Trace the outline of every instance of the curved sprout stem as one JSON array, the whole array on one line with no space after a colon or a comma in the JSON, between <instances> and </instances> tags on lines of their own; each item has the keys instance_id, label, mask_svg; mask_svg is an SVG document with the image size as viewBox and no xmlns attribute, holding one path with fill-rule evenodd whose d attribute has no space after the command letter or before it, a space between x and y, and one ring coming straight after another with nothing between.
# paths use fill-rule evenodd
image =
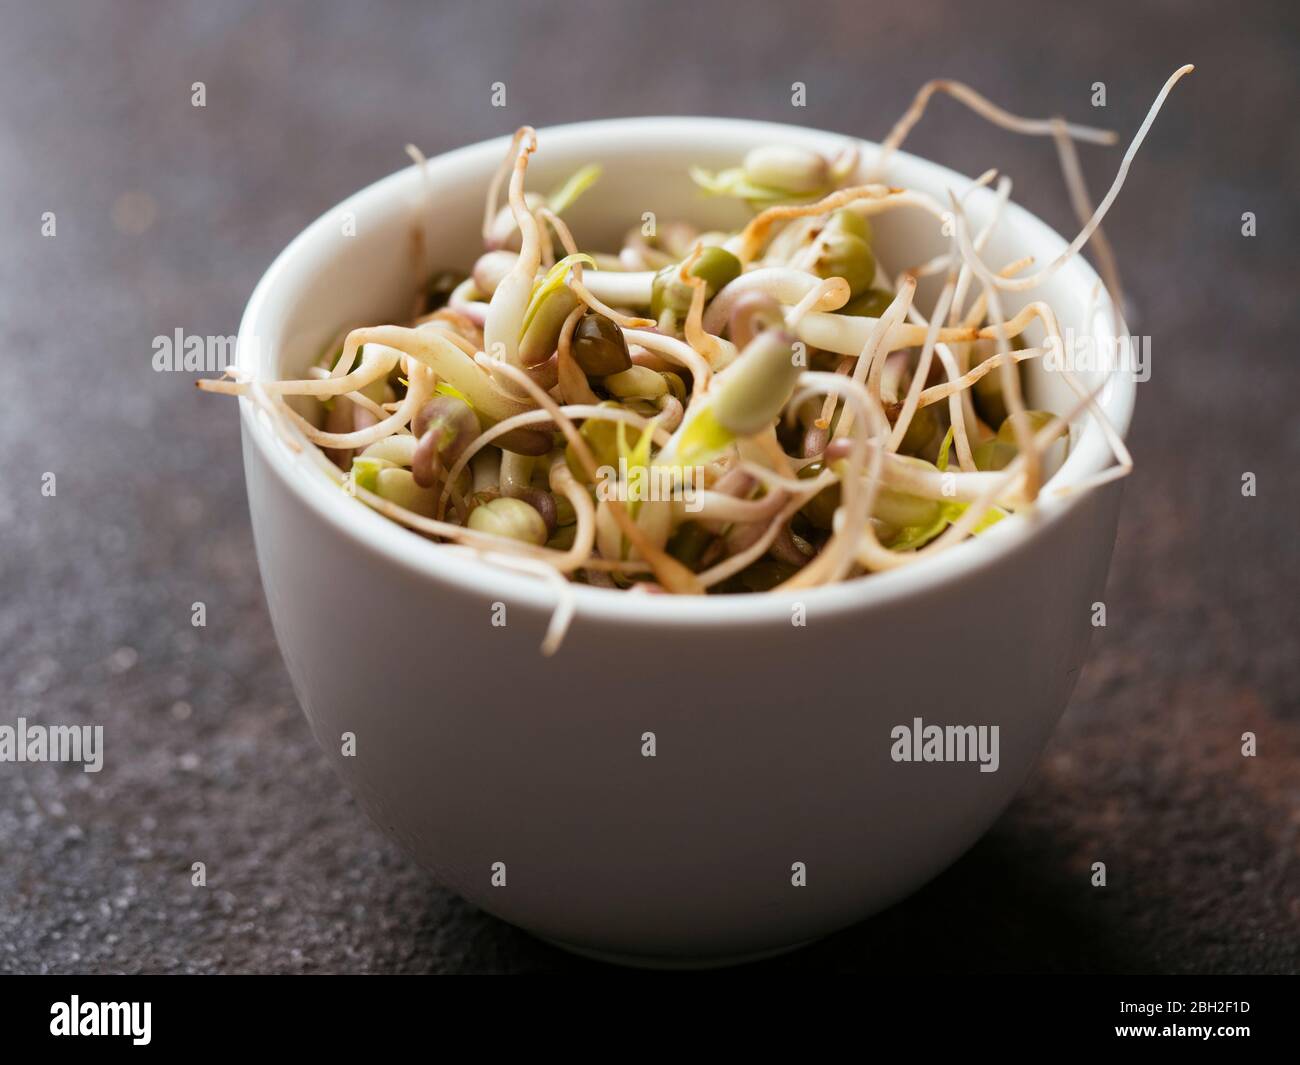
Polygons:
<instances>
[{"instance_id":1,"label":"curved sprout stem","mask_svg":"<svg viewBox=\"0 0 1300 1065\"><path fill-rule=\"evenodd\" d=\"M918 407L924 407L963 394L974 384L993 370L999 368L1005 360L1005 356L999 352L955 379L950 375L949 381L924 389L921 393ZM1041 357L1047 354L1047 348L1037 347L1010 351L1010 357L1017 363ZM937 351L946 350L946 346L939 345Z\"/></svg>"},{"instance_id":2,"label":"curved sprout stem","mask_svg":"<svg viewBox=\"0 0 1300 1065\"><path fill-rule=\"evenodd\" d=\"M529 127L522 127L517 136L517 146L509 188L509 201L513 217L521 235L521 248L518 257L510 270L498 285L490 301L484 325L484 348L492 358L514 365L517 363L521 328L536 276L541 264L541 241L539 227L525 201L523 185L529 158L537 147L535 132Z\"/></svg>"},{"instance_id":3,"label":"curved sprout stem","mask_svg":"<svg viewBox=\"0 0 1300 1065\"><path fill-rule=\"evenodd\" d=\"M956 272L950 272L931 320L928 325L919 360L902 408L895 422L888 446L891 451L897 451L909 426L918 404L920 394L928 377L931 362L940 331L940 324L946 317L955 290Z\"/></svg>"},{"instance_id":4,"label":"curved sprout stem","mask_svg":"<svg viewBox=\"0 0 1300 1065\"><path fill-rule=\"evenodd\" d=\"M878 200L904 191L877 184L850 187L838 190L811 204L795 205L781 205L767 208L750 221L737 238L727 242L729 248L744 265L752 261L764 244L773 225L784 220L825 214L835 209L860 200L869 199Z\"/></svg>"},{"instance_id":5,"label":"curved sprout stem","mask_svg":"<svg viewBox=\"0 0 1300 1065\"><path fill-rule=\"evenodd\" d=\"M702 319L708 284L704 278L694 276L689 272L704 251L703 242L697 241L686 259L679 265L678 278L691 287L692 292L690 305L683 325L686 343L699 354L708 368L718 363L722 356L722 348L718 340L703 328ZM700 390L707 389L708 378L706 373L706 378L699 383Z\"/></svg>"},{"instance_id":6,"label":"curved sprout stem","mask_svg":"<svg viewBox=\"0 0 1300 1065\"><path fill-rule=\"evenodd\" d=\"M671 336L647 330L637 329L623 329L624 335L629 345L637 344L687 369L696 383L695 392L701 391L711 379L712 371L708 363L703 356L688 344Z\"/></svg>"},{"instance_id":7,"label":"curved sprout stem","mask_svg":"<svg viewBox=\"0 0 1300 1065\"><path fill-rule=\"evenodd\" d=\"M870 172L873 177L883 173L894 152L900 148L907 135L923 115L930 100L936 92L943 92L953 97L990 122L1010 131L1028 135L1051 135L1053 119L1027 119L1011 114L963 83L948 79L935 79L922 86L908 109L881 143L881 150ZM1105 145L1115 144L1118 138L1114 132L1080 125L1065 125L1066 132L1074 139Z\"/></svg>"},{"instance_id":8,"label":"curved sprout stem","mask_svg":"<svg viewBox=\"0 0 1300 1065\"><path fill-rule=\"evenodd\" d=\"M583 285L592 296L607 304L632 307L648 307L651 301L654 271L619 271L602 269L591 271L583 276Z\"/></svg>"},{"instance_id":9,"label":"curved sprout stem","mask_svg":"<svg viewBox=\"0 0 1300 1065\"><path fill-rule=\"evenodd\" d=\"M757 291L769 295L782 304L795 305L820 284L822 279L811 273L786 266L776 267L760 267L743 273L725 286L715 295L703 317L703 327L711 334L720 334L726 324L737 301L746 294Z\"/></svg>"},{"instance_id":10,"label":"curved sprout stem","mask_svg":"<svg viewBox=\"0 0 1300 1065\"><path fill-rule=\"evenodd\" d=\"M521 127L514 133L505 156L488 184L482 228L482 238L485 246L491 247L493 227L497 214L501 187L511 173L519 150L521 140L532 131L527 127Z\"/></svg>"},{"instance_id":11,"label":"curved sprout stem","mask_svg":"<svg viewBox=\"0 0 1300 1065\"><path fill-rule=\"evenodd\" d=\"M540 206L536 212L537 216L549 225L559 238L567 256L576 255L580 252L567 224L556 213L546 206Z\"/></svg>"},{"instance_id":12,"label":"curved sprout stem","mask_svg":"<svg viewBox=\"0 0 1300 1065\"><path fill-rule=\"evenodd\" d=\"M428 255L430 246L429 233L429 220L432 214L433 200L432 188L428 172L428 160L420 149L413 144L408 143L404 146L406 154L410 157L420 176L421 192L420 196L419 225L412 229L412 252L416 278L422 284L429 274ZM416 314L422 308L422 297L417 295Z\"/></svg>"},{"instance_id":13,"label":"curved sprout stem","mask_svg":"<svg viewBox=\"0 0 1300 1065\"><path fill-rule=\"evenodd\" d=\"M611 308L592 293L585 284L582 263L575 262L565 282L577 298L590 309L609 318L621 327L634 329L654 326L655 320L626 315Z\"/></svg>"},{"instance_id":14,"label":"curved sprout stem","mask_svg":"<svg viewBox=\"0 0 1300 1065\"><path fill-rule=\"evenodd\" d=\"M1163 103L1175 84L1183 77L1194 70L1194 65L1188 64L1175 71L1161 89L1124 156L1112 185L1088 221L1067 248L1059 256L1036 273L1025 278L1009 279L1000 278L993 274L976 254L967 255L967 260L983 282L1005 291L1021 292L1036 287L1052 276L1082 249L1097 228L1120 192L1132 161L1145 138ZM969 235L965 239L969 248Z\"/></svg>"},{"instance_id":15,"label":"curved sprout stem","mask_svg":"<svg viewBox=\"0 0 1300 1065\"><path fill-rule=\"evenodd\" d=\"M406 396L393 414L365 429L347 433L331 433L319 429L287 404L283 404L283 412L312 443L331 449L353 449L365 447L389 436L412 420L420 408L433 394L433 376L425 367L417 365L412 372L411 385Z\"/></svg>"},{"instance_id":16,"label":"curved sprout stem","mask_svg":"<svg viewBox=\"0 0 1300 1065\"><path fill-rule=\"evenodd\" d=\"M1053 122L1053 133L1064 180L1080 226L1086 226L1094 211L1074 143L1065 132L1062 121L1058 119ZM1124 309L1123 290L1116 258L1102 227L1098 223L1092 238L1100 272L1114 306L1121 314ZM975 245L977 251L981 250L978 240Z\"/></svg>"},{"instance_id":17,"label":"curved sprout stem","mask_svg":"<svg viewBox=\"0 0 1300 1065\"><path fill-rule=\"evenodd\" d=\"M841 478L841 504L831 537L817 558L780 586L779 590L791 590L841 580L847 573L863 540L868 541L885 554L893 554L880 545L869 519L877 497L886 460L886 448L875 447L865 485L861 482L869 450L866 424L871 423L876 438L885 439L889 433L889 423L880 405L863 385L851 377L809 371L799 379L803 390L795 395L796 402L816 391L836 391L856 415L851 431L851 443L845 470Z\"/></svg>"}]
</instances>

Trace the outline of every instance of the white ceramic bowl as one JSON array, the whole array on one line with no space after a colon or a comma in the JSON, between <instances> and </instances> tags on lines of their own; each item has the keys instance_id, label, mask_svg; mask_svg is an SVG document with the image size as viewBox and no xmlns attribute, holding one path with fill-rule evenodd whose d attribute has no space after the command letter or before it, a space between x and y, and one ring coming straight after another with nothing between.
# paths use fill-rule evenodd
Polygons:
<instances>
[{"instance_id":1,"label":"white ceramic bowl","mask_svg":"<svg viewBox=\"0 0 1300 1065\"><path fill-rule=\"evenodd\" d=\"M647 597L577 586L577 616L559 653L547 660L537 651L556 596L546 584L461 556L415 536L350 499L286 447L252 405L242 400L243 453L258 558L277 636L301 703L321 746L364 808L445 886L499 917L581 952L653 965L721 963L778 951L847 926L905 896L951 863L991 825L1019 788L1068 700L1089 641L1091 604L1102 596L1120 498L1116 485L1064 502L1047 493L1037 519L1016 518L926 564L791 596ZM340 327L404 319L417 286L411 251L421 180L410 167L365 189L309 226L274 262L254 292L241 325L241 360L259 377L299 376ZM610 247L650 209L660 218L735 225L745 217L736 205L700 197L685 175L688 165L731 166L752 146L777 140L834 152L844 137L790 126L707 118L642 118L542 129L528 185L546 190L583 163L602 162L606 175L568 214L581 242ZM427 170L440 211L426 226L431 265L468 267L477 253L483 190L507 143L497 139L432 159ZM1000 726L1000 770L983 774L972 764L893 762L890 729L919 717L926 723ZM877 216L875 228L882 261L896 269L922 261L946 247L932 218L912 210ZM1038 291L1076 331L1109 329L1107 314L1088 322L1096 275L1077 258ZM1029 253L1047 263L1066 243L1036 218L1011 205L985 255L993 263ZM1076 482L1108 464L1099 430L1081 420L1052 487ZM889 179L943 197L969 179L902 153ZM1063 411L1071 402L1060 376L1029 369L1030 401ZM1134 400L1132 379L1114 374L1100 401L1122 433ZM975 224L988 214L993 196L980 190L968 202ZM806 605L807 626L791 625L794 600ZM506 604L506 626L492 625L494 603ZM343 733L356 734L356 756L343 755ZM654 733L657 755L643 757L643 734ZM356 236L343 236L343 211L354 214ZM806 887L793 884L795 863L805 863ZM493 884L494 863L504 863L505 884Z\"/></svg>"}]
</instances>

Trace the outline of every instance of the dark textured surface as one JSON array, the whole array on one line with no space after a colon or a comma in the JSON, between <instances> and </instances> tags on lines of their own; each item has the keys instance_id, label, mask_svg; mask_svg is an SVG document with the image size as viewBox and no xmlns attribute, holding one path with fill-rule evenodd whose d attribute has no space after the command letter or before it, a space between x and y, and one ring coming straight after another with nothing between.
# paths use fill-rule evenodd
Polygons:
<instances>
[{"instance_id":1,"label":"dark textured surface","mask_svg":"<svg viewBox=\"0 0 1300 1065\"><path fill-rule=\"evenodd\" d=\"M517 971L591 968L445 894L376 831L335 781L299 713L269 627L253 556L238 452L235 404L197 396L188 375L152 373L149 344L158 333L229 334L266 263L305 223L358 187L401 166L407 139L433 153L514 128L609 115L683 112L763 117L881 137L925 77L958 76L1025 114L1063 113L1132 134L1163 78L1184 60L1199 64L1160 117L1108 225L1154 358L1130 439L1139 467L1129 483L1107 597L1109 614L1065 718L1027 788L988 836L948 872L894 910L770 967L775 970L1034 971L1296 971L1300 946L1300 704L1296 306L1296 73L1300 52L1294 7L1167 3L1061 5L848 3L830 4L457 4L0 4L0 288L3 490L0 494L0 720L104 723L111 757L98 776L67 766L0 764L0 971ZM940 100L908 147L973 174L994 164L1017 178L1016 199L1063 229L1072 227L1049 144L1005 135ZM1119 153L1083 149L1094 190L1108 183ZM510 108L493 111L487 97L492 81L508 82ZM1106 82L1109 107L1094 114L1087 101L1093 81ZM807 110L788 106L792 80L808 83ZM1094 860L1108 863L1109 887L1088 886ZM190 107L190 84L207 82L208 107ZM1258 237L1240 236L1242 211L1258 213ZM190 627L192 601L207 602L207 628ZM1258 733L1259 757L1241 757L1240 735ZM205 861L210 886L191 888L189 868ZM42 212L57 213L57 238L39 236ZM1258 475L1258 496L1241 497L1242 472ZM57 472L57 497L40 495L43 472Z\"/></svg>"}]
</instances>

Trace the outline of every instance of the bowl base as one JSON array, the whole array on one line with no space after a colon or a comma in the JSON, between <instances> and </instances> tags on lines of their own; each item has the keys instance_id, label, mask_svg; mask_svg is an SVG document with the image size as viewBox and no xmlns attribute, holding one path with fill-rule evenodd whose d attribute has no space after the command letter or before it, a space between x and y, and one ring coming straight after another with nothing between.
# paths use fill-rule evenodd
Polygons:
<instances>
[{"instance_id":1,"label":"bowl base","mask_svg":"<svg viewBox=\"0 0 1300 1065\"><path fill-rule=\"evenodd\" d=\"M819 940L811 939L754 952L729 955L671 957L607 951L579 946L545 936L537 936L543 941L562 950L588 959L626 967L670 971L685 971L715 969L745 964L765 960L796 951Z\"/></svg>"}]
</instances>

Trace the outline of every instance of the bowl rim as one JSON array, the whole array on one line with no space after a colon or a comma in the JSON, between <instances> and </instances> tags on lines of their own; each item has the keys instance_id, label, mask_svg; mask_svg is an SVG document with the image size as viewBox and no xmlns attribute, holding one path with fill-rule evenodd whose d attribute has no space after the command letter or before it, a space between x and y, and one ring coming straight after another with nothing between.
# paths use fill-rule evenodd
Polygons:
<instances>
[{"instance_id":1,"label":"bowl rim","mask_svg":"<svg viewBox=\"0 0 1300 1065\"><path fill-rule=\"evenodd\" d=\"M1099 428L1089 419L1064 466L1049 480L1033 513L1016 515L919 565L908 565L834 584L791 592L698 596L647 595L570 583L578 619L637 626L790 625L794 605L819 618L888 606L897 599L937 591L945 584L1008 560L1062 520L1091 493L1053 494L1046 490L1075 483L1107 467L1109 453ZM541 611L554 611L561 597L552 583L477 557L467 549L429 541L348 497L304 456L294 453L248 396L239 397L242 432L280 484L356 548L384 560L416 578ZM797 125L749 119L694 116L647 116L586 121L538 128L539 144L573 148L587 143L597 153L603 144L634 137L639 144L679 141L717 146L719 139L775 138L820 149L853 141L867 155L880 145L851 135ZM276 332L260 325L274 293L292 279L299 264L333 243L337 216L344 207L358 211L411 200L407 187L418 178L409 165L355 192L311 222L280 252L257 283L242 316L236 349L240 370L257 372L254 338ZM1136 381L1114 369L1097 400L1122 438L1127 436L1136 395ZM428 158L429 168L483 162L494 167L508 148L510 133ZM1008 200L1001 221L1064 248L1069 242L1034 214ZM898 164L927 170L958 187L970 186L972 179L952 169L900 150L893 157ZM1092 266L1078 254L1063 269L1094 291L1101 284ZM1098 300L1093 320L1114 321L1104 289ZM972 198L993 197L991 189L979 188Z\"/></svg>"}]
</instances>

